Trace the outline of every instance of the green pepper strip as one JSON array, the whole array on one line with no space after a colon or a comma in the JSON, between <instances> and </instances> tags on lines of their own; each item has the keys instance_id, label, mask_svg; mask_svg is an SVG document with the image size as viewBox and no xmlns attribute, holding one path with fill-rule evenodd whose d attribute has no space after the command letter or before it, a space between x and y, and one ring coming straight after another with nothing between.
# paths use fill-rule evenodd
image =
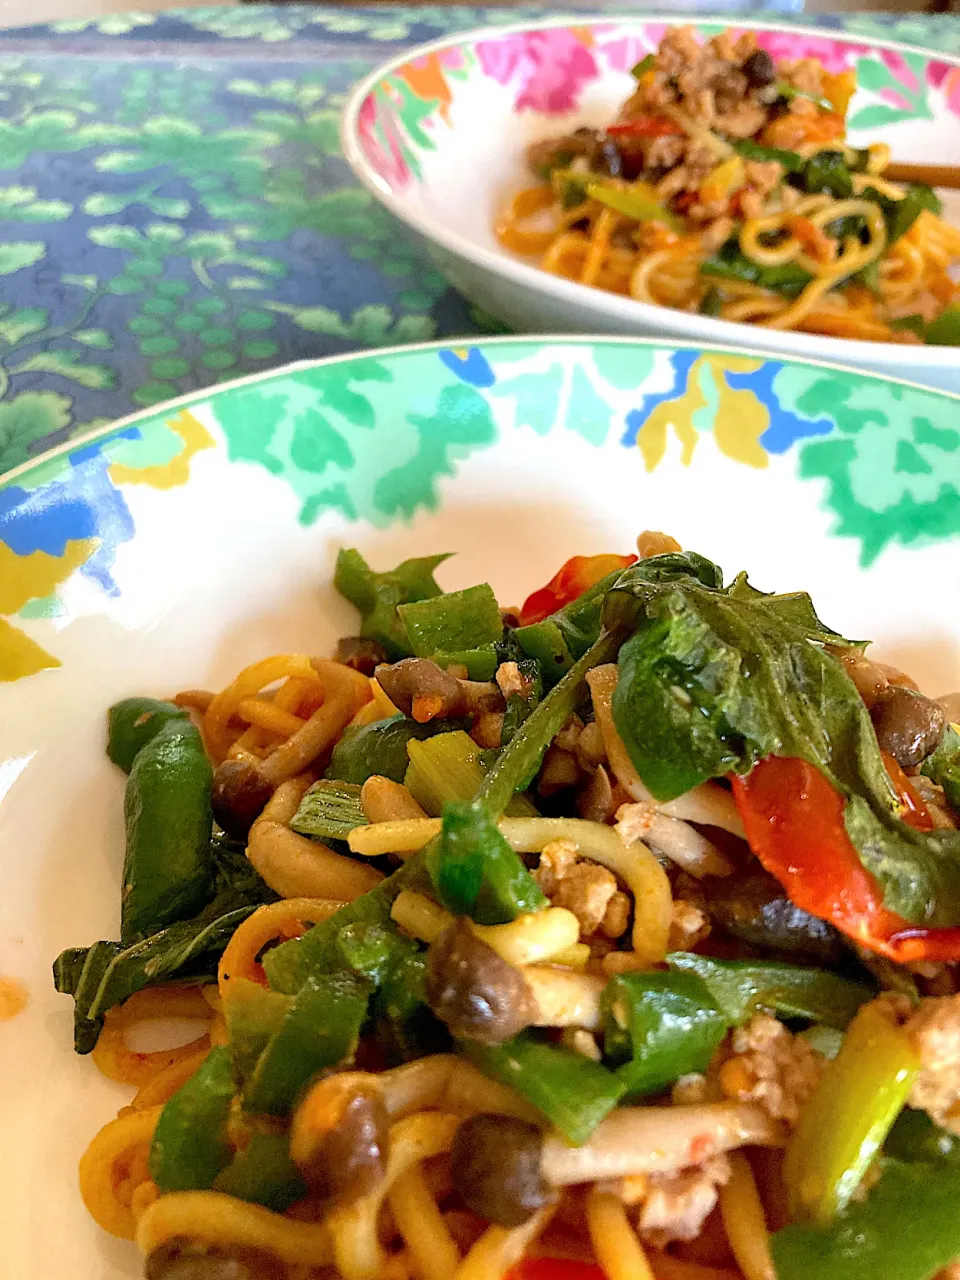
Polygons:
<instances>
[{"instance_id":1,"label":"green pepper strip","mask_svg":"<svg viewBox=\"0 0 960 1280\"><path fill-rule=\"evenodd\" d=\"M500 1045L483 1045L475 1041L458 1041L458 1049L485 1074L512 1088L536 1108L576 1146L585 1142L600 1122L617 1104L625 1092L626 1084L607 1068L579 1054L539 1039L535 1034L526 1032Z\"/></svg>"},{"instance_id":2,"label":"green pepper strip","mask_svg":"<svg viewBox=\"0 0 960 1280\"><path fill-rule=\"evenodd\" d=\"M235 1091L230 1051L222 1046L213 1049L197 1071L166 1104L156 1126L149 1159L151 1177L161 1193L209 1189L217 1176L230 1162L233 1153L224 1136Z\"/></svg>"},{"instance_id":3,"label":"green pepper strip","mask_svg":"<svg viewBox=\"0 0 960 1280\"><path fill-rule=\"evenodd\" d=\"M484 583L459 591L437 596L432 599L400 605L397 612L405 628L415 655L428 658L439 652L450 653L477 649L500 641L503 633L503 623L498 604L491 587Z\"/></svg>"},{"instance_id":4,"label":"green pepper strip","mask_svg":"<svg viewBox=\"0 0 960 1280\"><path fill-rule=\"evenodd\" d=\"M485 806L490 814L497 819L501 816L515 791L535 773L546 749L576 707L581 698L586 673L594 667L613 658L620 645L622 634L618 631L603 633L534 710L519 728L486 777L477 794L477 801Z\"/></svg>"},{"instance_id":5,"label":"green pepper strip","mask_svg":"<svg viewBox=\"0 0 960 1280\"><path fill-rule=\"evenodd\" d=\"M189 712L175 704L146 697L131 697L116 704L108 710L108 733L107 754L109 759L126 773L130 772L137 754L171 721L189 722Z\"/></svg>"},{"instance_id":6,"label":"green pepper strip","mask_svg":"<svg viewBox=\"0 0 960 1280\"><path fill-rule=\"evenodd\" d=\"M785 962L756 960L727 961L693 953L675 952L665 957L672 970L699 976L731 1025L742 1025L758 1009L767 1009L787 1017L804 1018L843 1031L864 1003L872 998L876 991L865 985L842 978L826 970L794 965Z\"/></svg>"},{"instance_id":7,"label":"green pepper strip","mask_svg":"<svg viewBox=\"0 0 960 1280\"><path fill-rule=\"evenodd\" d=\"M444 808L441 834L427 846L426 857L427 870L439 901L456 915L468 915L479 924L507 924L519 915L540 910L548 905L548 900L519 857L501 834L495 822L480 803L448 803Z\"/></svg>"},{"instance_id":8,"label":"green pepper strip","mask_svg":"<svg viewBox=\"0 0 960 1280\"><path fill-rule=\"evenodd\" d=\"M615 1073L625 1086L628 1100L641 1098L661 1091L684 1074L704 1071L730 1025L705 983L691 973L654 971L615 976L609 981L601 999L605 1056L619 1065Z\"/></svg>"},{"instance_id":9,"label":"green pepper strip","mask_svg":"<svg viewBox=\"0 0 960 1280\"><path fill-rule=\"evenodd\" d=\"M214 862L210 845L212 824L211 803L212 771L199 734L191 722L173 719L136 754L127 782L124 805L126 837L121 914L121 941L127 945L198 913L213 895Z\"/></svg>"}]
</instances>

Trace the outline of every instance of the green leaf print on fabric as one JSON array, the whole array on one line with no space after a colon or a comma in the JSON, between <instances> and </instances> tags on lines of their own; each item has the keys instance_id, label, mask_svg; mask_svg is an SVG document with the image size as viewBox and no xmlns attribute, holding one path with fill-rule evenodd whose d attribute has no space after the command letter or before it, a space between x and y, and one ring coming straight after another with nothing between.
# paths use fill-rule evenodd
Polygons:
<instances>
[{"instance_id":1,"label":"green leaf print on fabric","mask_svg":"<svg viewBox=\"0 0 960 1280\"><path fill-rule=\"evenodd\" d=\"M11 186L0 189L0 219L26 223L37 223L62 220L70 215L74 207L63 200L38 200L36 188L21 186Z\"/></svg>"},{"instance_id":2,"label":"green leaf print on fabric","mask_svg":"<svg viewBox=\"0 0 960 1280\"><path fill-rule=\"evenodd\" d=\"M8 275L34 264L44 255L46 246L43 241L10 241L6 243L0 243L0 275Z\"/></svg>"},{"instance_id":3,"label":"green leaf print on fabric","mask_svg":"<svg viewBox=\"0 0 960 1280\"><path fill-rule=\"evenodd\" d=\"M55 433L68 426L71 421L72 400L67 396L48 391L25 391L0 404L0 474L28 461L31 455L29 446L36 440Z\"/></svg>"}]
</instances>

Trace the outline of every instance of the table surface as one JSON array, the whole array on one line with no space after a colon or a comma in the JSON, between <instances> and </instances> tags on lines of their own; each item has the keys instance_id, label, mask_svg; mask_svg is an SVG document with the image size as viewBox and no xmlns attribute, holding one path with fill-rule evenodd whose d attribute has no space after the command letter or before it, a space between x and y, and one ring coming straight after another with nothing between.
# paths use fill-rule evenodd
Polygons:
<instances>
[{"instance_id":1,"label":"table surface","mask_svg":"<svg viewBox=\"0 0 960 1280\"><path fill-rule=\"evenodd\" d=\"M546 9L382 6L360 9L308 6L192 9L160 15L126 14L0 32L0 473L103 422L202 387L292 361L361 348L496 331L496 324L469 307L407 243L386 213L353 181L338 147L338 112L353 81L398 51L455 30L542 16ZM951 17L819 14L795 21L877 34L960 53L960 20ZM624 5L599 4L588 11L625 12ZM796 9L800 0L781 0L779 9Z\"/></svg>"}]
</instances>

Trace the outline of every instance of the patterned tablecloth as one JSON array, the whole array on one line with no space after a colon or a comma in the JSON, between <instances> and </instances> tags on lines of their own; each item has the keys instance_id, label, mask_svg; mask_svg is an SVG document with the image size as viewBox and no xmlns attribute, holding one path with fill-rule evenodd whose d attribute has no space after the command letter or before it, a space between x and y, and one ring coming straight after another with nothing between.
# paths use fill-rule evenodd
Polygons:
<instances>
[{"instance_id":1,"label":"patterned tablecloth","mask_svg":"<svg viewBox=\"0 0 960 1280\"><path fill-rule=\"evenodd\" d=\"M194 9L160 16L132 14L0 32L0 473L92 426L203 386L294 360L365 347L488 331L496 326L473 310L409 246L390 219L352 180L338 148L338 111L352 82L397 51L455 30L543 15L544 9L390 6L359 9L307 6ZM894 37L952 52L960 52L960 19L817 16L816 23ZM796 10L801 0L780 0L780 10ZM622 13L624 4L591 7Z\"/></svg>"}]
</instances>

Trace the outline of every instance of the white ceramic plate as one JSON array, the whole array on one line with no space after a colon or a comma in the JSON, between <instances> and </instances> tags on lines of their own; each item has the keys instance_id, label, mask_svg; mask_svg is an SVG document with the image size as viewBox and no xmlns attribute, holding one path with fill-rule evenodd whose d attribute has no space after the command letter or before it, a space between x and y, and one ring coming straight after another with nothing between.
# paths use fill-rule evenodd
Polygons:
<instances>
[{"instance_id":1,"label":"white ceramic plate","mask_svg":"<svg viewBox=\"0 0 960 1280\"><path fill-rule=\"evenodd\" d=\"M219 687L255 658L287 649L325 654L356 624L352 609L333 592L330 575L339 545L357 545L378 569L431 550L459 552L438 574L447 588L489 579L501 600L518 603L573 554L631 550L638 530L662 528L732 572L745 567L762 590L808 588L827 622L847 634L876 637L880 655L918 675L933 695L960 686L960 629L956 538L960 530L960 402L954 397L855 373L750 355L603 339L487 340L463 349L432 345L298 366L204 392L137 417L38 460L0 484L0 974L21 982L30 996L26 1012L0 1026L0 1275L5 1280L130 1280L141 1273L134 1246L105 1236L87 1216L77 1192L77 1162L88 1140L130 1095L72 1052L70 1000L53 992L49 966L61 949L115 936L118 926L124 778L104 757L106 707L127 694L167 695L186 686Z\"/></svg>"},{"instance_id":2,"label":"white ceramic plate","mask_svg":"<svg viewBox=\"0 0 960 1280\"><path fill-rule=\"evenodd\" d=\"M847 363L960 391L960 362L955 349L853 341L732 323L643 303L559 278L502 249L493 233L494 218L510 194L530 183L523 157L529 142L566 133L581 125L607 124L636 85L629 69L658 45L666 27L686 21L675 16L669 18L551 19L535 24L461 34L407 52L374 72L356 87L345 108L342 126L343 152L362 183L422 241L435 262L461 292L520 331L630 334L749 347L794 356ZM750 20L762 46L778 59L817 58L829 72L855 68L859 84L848 115L850 144L886 141L898 160L960 164L960 61L904 45ZM960 224L960 200L955 192L943 192L946 216ZM729 24L715 20L696 24L701 35L712 35Z\"/></svg>"}]
</instances>

